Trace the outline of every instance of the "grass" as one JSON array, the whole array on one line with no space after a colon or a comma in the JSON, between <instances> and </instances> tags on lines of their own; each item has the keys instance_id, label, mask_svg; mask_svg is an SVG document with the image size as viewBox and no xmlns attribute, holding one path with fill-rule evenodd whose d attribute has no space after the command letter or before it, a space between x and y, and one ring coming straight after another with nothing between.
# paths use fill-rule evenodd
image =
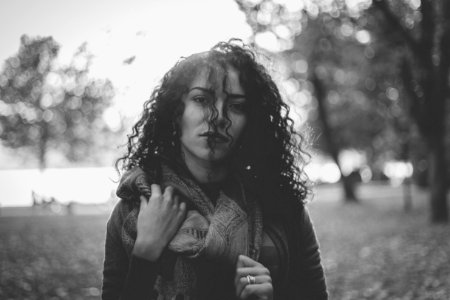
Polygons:
<instances>
[{"instance_id":1,"label":"grass","mask_svg":"<svg viewBox=\"0 0 450 300\"><path fill-rule=\"evenodd\" d=\"M360 189L359 194L363 200L360 204L344 205L339 201L339 191L335 186L319 188L315 199L309 206L321 246L323 264L325 269L331 299L450 299L450 225L433 226L429 224L425 196L422 192L414 190L413 210L407 213L402 210L401 190L373 185ZM105 223L108 216L103 214L86 216L58 216L0 217L0 299L100 299Z\"/></svg>"}]
</instances>

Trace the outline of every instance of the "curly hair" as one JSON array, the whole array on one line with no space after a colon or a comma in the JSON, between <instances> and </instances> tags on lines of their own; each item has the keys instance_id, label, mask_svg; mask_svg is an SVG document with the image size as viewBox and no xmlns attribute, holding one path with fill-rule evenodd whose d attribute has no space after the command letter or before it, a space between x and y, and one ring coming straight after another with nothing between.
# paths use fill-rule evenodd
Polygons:
<instances>
[{"instance_id":1,"label":"curly hair","mask_svg":"<svg viewBox=\"0 0 450 300\"><path fill-rule=\"evenodd\" d=\"M239 79L247 98L246 111L248 121L238 148L232 154L232 170L239 174L243 180L245 186L261 196L262 207L264 212L287 211L293 202L303 204L309 191L307 177L303 169L307 155L303 148L305 137L295 130L293 122L289 117L289 107L284 101L275 83L264 66L257 61L255 52L248 46L237 40L233 39L228 42L220 42L206 52L198 53L181 59L165 74L159 86L155 88L149 99L144 104L143 113L132 129L132 134L128 136L127 153L116 161L116 168L119 169L119 163L126 170L138 166L155 179L161 155L176 160L181 158L180 133L179 122L184 110L182 97L188 90L192 81L200 72L207 70L208 80L213 86L218 79L227 80L227 67L235 68L239 73ZM213 127L218 114L213 103L209 108L208 124Z\"/></svg>"}]
</instances>

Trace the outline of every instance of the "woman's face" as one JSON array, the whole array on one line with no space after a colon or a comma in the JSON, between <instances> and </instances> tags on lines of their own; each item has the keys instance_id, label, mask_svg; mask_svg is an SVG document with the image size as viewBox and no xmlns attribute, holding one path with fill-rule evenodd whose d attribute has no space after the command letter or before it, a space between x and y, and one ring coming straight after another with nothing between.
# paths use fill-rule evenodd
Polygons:
<instances>
[{"instance_id":1,"label":"woman's face","mask_svg":"<svg viewBox=\"0 0 450 300\"><path fill-rule=\"evenodd\" d=\"M239 80L239 73L234 68L228 67L226 80L217 80L219 84L211 84L208 79L208 72L205 70L199 73L193 80L188 91L182 98L185 108L180 122L181 134L181 146L185 159L189 159L202 163L219 163L229 156L238 142L246 125L247 121L246 106L247 102L244 91ZM217 111L217 117L212 125L209 122L211 111L210 105L213 105Z\"/></svg>"}]
</instances>

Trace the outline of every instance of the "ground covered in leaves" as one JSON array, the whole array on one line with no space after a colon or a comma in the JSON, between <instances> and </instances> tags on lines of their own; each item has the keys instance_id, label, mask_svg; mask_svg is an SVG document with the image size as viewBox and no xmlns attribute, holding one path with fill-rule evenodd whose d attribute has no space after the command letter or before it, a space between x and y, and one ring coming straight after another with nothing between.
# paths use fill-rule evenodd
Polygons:
<instances>
[{"instance_id":1,"label":"ground covered in leaves","mask_svg":"<svg viewBox=\"0 0 450 300\"><path fill-rule=\"evenodd\" d=\"M429 225L428 212L424 193L414 190L413 210L407 213L402 210L401 189L394 189L383 186L372 185L360 189L361 204L343 205L339 200L339 191L337 187L319 188L316 197L309 206L321 246L324 265L331 299L450 299L450 225ZM0 299L100 299L104 238L107 215L88 216L58 216L0 217Z\"/></svg>"},{"instance_id":2,"label":"ground covered in leaves","mask_svg":"<svg viewBox=\"0 0 450 300\"><path fill-rule=\"evenodd\" d=\"M362 199L360 204L343 205L338 201L332 201L333 197L339 197L339 192L334 188L320 190L310 206L311 213L322 249L322 255L331 299L378 299L400 300L425 299L450 299L450 225L431 225L429 221L428 196L423 190L412 189L413 203L411 211L405 212L403 208L402 189L383 186L372 185L359 190L359 194Z\"/></svg>"}]
</instances>

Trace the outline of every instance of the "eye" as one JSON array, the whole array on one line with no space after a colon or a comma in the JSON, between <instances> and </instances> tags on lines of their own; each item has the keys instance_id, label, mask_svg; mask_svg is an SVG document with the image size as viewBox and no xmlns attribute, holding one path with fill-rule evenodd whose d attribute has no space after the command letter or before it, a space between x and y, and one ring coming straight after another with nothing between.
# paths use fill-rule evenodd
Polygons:
<instances>
[{"instance_id":1,"label":"eye","mask_svg":"<svg viewBox=\"0 0 450 300\"><path fill-rule=\"evenodd\" d=\"M208 98L206 96L202 95L197 95L192 98L193 101L202 105L206 105L208 102Z\"/></svg>"},{"instance_id":2,"label":"eye","mask_svg":"<svg viewBox=\"0 0 450 300\"><path fill-rule=\"evenodd\" d=\"M247 111L247 106L246 102L230 102L228 105L229 109L232 111L239 113L246 113Z\"/></svg>"}]
</instances>

